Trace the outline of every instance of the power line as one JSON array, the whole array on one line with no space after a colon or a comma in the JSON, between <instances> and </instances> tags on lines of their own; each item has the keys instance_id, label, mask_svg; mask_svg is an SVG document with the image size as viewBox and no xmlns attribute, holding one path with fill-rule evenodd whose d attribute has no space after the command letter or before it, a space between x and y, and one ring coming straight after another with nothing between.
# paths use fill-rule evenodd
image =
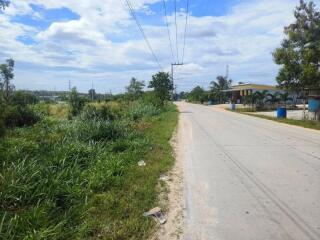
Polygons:
<instances>
[{"instance_id":1,"label":"power line","mask_svg":"<svg viewBox=\"0 0 320 240\"><path fill-rule=\"evenodd\" d=\"M171 50L171 52L173 60L174 60L173 46L171 38L171 35L169 27L168 18L167 11L166 0L163 0L163 5L165 16L166 23L168 36Z\"/></svg>"},{"instance_id":2,"label":"power line","mask_svg":"<svg viewBox=\"0 0 320 240\"><path fill-rule=\"evenodd\" d=\"M184 39L183 52L182 59L182 63L184 63L185 52L186 42L187 29L188 23L189 7L189 0L187 0L186 15L185 29L184 34Z\"/></svg>"},{"instance_id":3,"label":"power line","mask_svg":"<svg viewBox=\"0 0 320 240\"><path fill-rule=\"evenodd\" d=\"M175 22L176 38L176 44L177 58L177 62L179 62L179 55L178 40L178 34L177 19L177 0L174 0L175 17Z\"/></svg>"},{"instance_id":4,"label":"power line","mask_svg":"<svg viewBox=\"0 0 320 240\"><path fill-rule=\"evenodd\" d=\"M154 52L152 47L143 29L137 17L129 0L125 0L130 12L138 27L141 32L146 43L150 51L153 56L155 61L158 65L161 71L162 69L162 67L157 57Z\"/></svg>"}]
</instances>

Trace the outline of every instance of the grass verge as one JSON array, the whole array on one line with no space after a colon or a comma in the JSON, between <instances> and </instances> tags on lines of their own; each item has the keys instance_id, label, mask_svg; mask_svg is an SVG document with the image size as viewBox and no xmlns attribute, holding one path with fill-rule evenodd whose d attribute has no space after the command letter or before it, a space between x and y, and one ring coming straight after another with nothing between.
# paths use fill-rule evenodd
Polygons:
<instances>
[{"instance_id":1,"label":"grass verge","mask_svg":"<svg viewBox=\"0 0 320 240\"><path fill-rule=\"evenodd\" d=\"M174 163L174 160L170 143L173 132L176 127L178 119L178 113L175 106L170 105L167 110L155 118L148 118L136 124L136 128L143 133L151 144L148 150L141 159L146 162L146 166L142 168L135 165L131 167L121 189L116 189L110 192L95 195L92 200L95 207L90 210L90 216L88 224L91 225L90 229L94 229L95 236L103 236L104 239L148 239L152 233L155 223L153 219L142 217L142 213L158 205L158 193L156 189L160 175L170 170ZM105 204L111 201L112 204Z\"/></svg>"},{"instance_id":2,"label":"grass verge","mask_svg":"<svg viewBox=\"0 0 320 240\"><path fill-rule=\"evenodd\" d=\"M156 186L160 175L170 169L174 162L172 151L169 141L178 121L178 112L173 104L161 110L145 103L133 103L114 106L112 110L104 109L99 110L89 109L76 119L68 120L63 117L54 118L50 115L32 127L20 128L10 131L0 142L0 239L138 239L147 239L150 235L154 224L154 220L141 216L144 212L157 205L158 195ZM140 168L137 163L143 159L147 165ZM64 109L60 109L56 114L63 116Z\"/></svg>"},{"instance_id":3,"label":"grass verge","mask_svg":"<svg viewBox=\"0 0 320 240\"><path fill-rule=\"evenodd\" d=\"M286 124L298 126L302 127L316 130L320 130L320 123L319 121L303 120L285 119L280 119L275 117L267 116L259 114L254 114L241 112L244 114L250 116L256 117L269 120Z\"/></svg>"},{"instance_id":4,"label":"grass verge","mask_svg":"<svg viewBox=\"0 0 320 240\"><path fill-rule=\"evenodd\" d=\"M235 112L241 113L256 112L258 111L254 108L236 108ZM233 110L229 109L227 110L231 111Z\"/></svg>"}]
</instances>

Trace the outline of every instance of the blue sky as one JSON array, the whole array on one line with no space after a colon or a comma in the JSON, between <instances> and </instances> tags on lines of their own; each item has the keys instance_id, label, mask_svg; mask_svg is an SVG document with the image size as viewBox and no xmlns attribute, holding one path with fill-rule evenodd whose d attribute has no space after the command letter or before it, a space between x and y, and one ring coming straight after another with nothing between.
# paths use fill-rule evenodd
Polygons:
<instances>
[{"instance_id":1,"label":"blue sky","mask_svg":"<svg viewBox=\"0 0 320 240\"><path fill-rule=\"evenodd\" d=\"M2 37L0 44L0 62L8 58L16 59L16 67L14 83L18 89L28 89L67 90L69 81L81 91L85 92L90 88L93 80L97 92L122 92L132 76L147 82L159 69L148 49L123 0L12 0L11 6L4 12L0 12L0 30ZM207 88L217 75L225 74L226 65L230 65L230 76L235 81L274 84L278 68L273 62L271 53L280 43L283 38L283 27L293 21L293 10L299 0L190 0L189 21L185 55L185 65L176 69L175 82L180 90L188 90L197 85ZM169 71L171 62L177 59L172 59L163 10L163 0L131 0L138 17L156 55L165 71ZM178 52L182 56L186 0L178 0ZM174 0L166 1L172 42L175 48ZM319 7L320 0L314 1Z\"/></svg>"}]
</instances>

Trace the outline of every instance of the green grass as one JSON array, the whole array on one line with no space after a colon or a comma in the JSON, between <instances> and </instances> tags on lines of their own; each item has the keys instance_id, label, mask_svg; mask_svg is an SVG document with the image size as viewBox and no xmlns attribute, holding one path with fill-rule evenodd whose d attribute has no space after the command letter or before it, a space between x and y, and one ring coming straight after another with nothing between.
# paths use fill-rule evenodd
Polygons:
<instances>
[{"instance_id":1,"label":"green grass","mask_svg":"<svg viewBox=\"0 0 320 240\"><path fill-rule=\"evenodd\" d=\"M250 112L256 112L258 111L254 108L236 108L235 112L243 113ZM227 109L231 111L233 110L229 109Z\"/></svg>"},{"instance_id":2,"label":"green grass","mask_svg":"<svg viewBox=\"0 0 320 240\"><path fill-rule=\"evenodd\" d=\"M298 126L311 129L320 130L320 121L303 120L285 119L281 119L274 117L257 114L243 113L243 114L251 116L260 118L274 121L286 124Z\"/></svg>"},{"instance_id":3,"label":"green grass","mask_svg":"<svg viewBox=\"0 0 320 240\"><path fill-rule=\"evenodd\" d=\"M144 212L157 205L158 193L156 188L159 176L170 169L174 161L169 141L176 126L178 117L178 113L172 104L163 110L158 110L143 103L135 103L128 106L121 106L121 111L117 112L117 118L113 121L93 118L88 119L85 114L70 121L65 118L63 108L49 114L57 117L47 117L32 127L15 129L8 132L0 142L0 239L147 239L150 235L154 226L154 220L141 216ZM143 168L136 166L139 160L144 160L148 164Z\"/></svg>"}]
</instances>

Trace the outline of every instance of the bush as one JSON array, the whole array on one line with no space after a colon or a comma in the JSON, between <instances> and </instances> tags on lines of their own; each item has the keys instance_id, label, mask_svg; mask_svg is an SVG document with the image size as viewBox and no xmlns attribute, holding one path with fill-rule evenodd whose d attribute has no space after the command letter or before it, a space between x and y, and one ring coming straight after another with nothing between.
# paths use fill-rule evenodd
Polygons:
<instances>
[{"instance_id":1,"label":"bush","mask_svg":"<svg viewBox=\"0 0 320 240\"><path fill-rule=\"evenodd\" d=\"M71 117L79 115L83 109L85 105L85 99L84 99L80 96L79 95L76 89L77 88L73 88L71 93L70 95L69 102L70 106L69 110L70 116L68 117L72 118Z\"/></svg>"},{"instance_id":2,"label":"bush","mask_svg":"<svg viewBox=\"0 0 320 240\"><path fill-rule=\"evenodd\" d=\"M2 137L3 136L5 132L5 128L4 123L2 119L0 119L0 137Z\"/></svg>"},{"instance_id":3,"label":"bush","mask_svg":"<svg viewBox=\"0 0 320 240\"><path fill-rule=\"evenodd\" d=\"M22 91L17 91L13 93L11 100L12 105L20 105L25 106L31 104L37 104L39 101L39 99L34 95L33 94Z\"/></svg>"},{"instance_id":4,"label":"bush","mask_svg":"<svg viewBox=\"0 0 320 240\"><path fill-rule=\"evenodd\" d=\"M160 108L157 107L152 104L148 103L144 101L139 101L135 103L134 104L130 109L130 111L128 111L128 114L131 119L136 120L143 117L147 117L154 116L160 113Z\"/></svg>"},{"instance_id":5,"label":"bush","mask_svg":"<svg viewBox=\"0 0 320 240\"><path fill-rule=\"evenodd\" d=\"M160 108L161 107L163 107L163 104L157 95L153 92L146 92L143 96L143 102L145 102L154 106L156 106Z\"/></svg>"},{"instance_id":6,"label":"bush","mask_svg":"<svg viewBox=\"0 0 320 240\"><path fill-rule=\"evenodd\" d=\"M118 118L117 113L114 112L109 106L103 105L100 107L99 108L95 106L91 105L87 105L83 110L80 117L83 120L98 119L102 120L113 121L117 118Z\"/></svg>"},{"instance_id":7,"label":"bush","mask_svg":"<svg viewBox=\"0 0 320 240\"><path fill-rule=\"evenodd\" d=\"M30 126L34 124L40 120L40 117L36 114L29 108L28 107L16 106L9 106L4 110L3 117L4 125L9 128L16 127Z\"/></svg>"}]
</instances>

